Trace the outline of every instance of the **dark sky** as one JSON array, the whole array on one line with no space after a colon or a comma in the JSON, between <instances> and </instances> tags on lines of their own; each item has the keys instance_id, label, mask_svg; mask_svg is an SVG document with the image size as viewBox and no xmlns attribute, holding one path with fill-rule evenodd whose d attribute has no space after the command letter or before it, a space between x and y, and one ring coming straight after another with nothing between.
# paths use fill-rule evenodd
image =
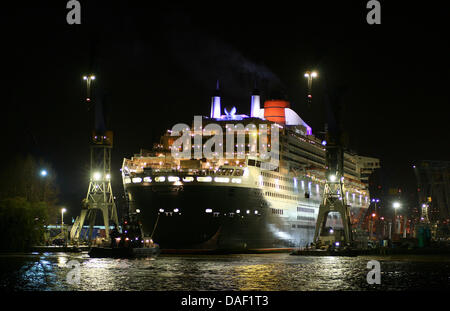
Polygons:
<instances>
[{"instance_id":1,"label":"dark sky","mask_svg":"<svg viewBox=\"0 0 450 311\"><path fill-rule=\"evenodd\" d=\"M414 161L424 159L450 160L448 111L449 101L449 9L440 2L404 3L394 7L391 1L381 1L381 25L368 25L366 21L366 1L311 1L307 5L292 1L216 1L180 4L124 1L111 2L81 1L82 25L67 25L65 1L30 1L2 7L1 16L3 112L2 133L2 158L17 152L30 152L53 164L61 192L61 202L78 213L78 203L85 195L88 183L89 133L93 125L83 100L85 92L82 76L93 67L97 78L95 85L97 91L107 95L107 103L110 108L110 127L115 132L113 158L114 193L122 194L119 170L123 157L130 157L142 147L149 149L165 130L180 122L191 123L193 115L208 115L216 80L220 80L224 106L237 106L239 113L249 114L251 92L255 78L261 87L282 88L296 111L316 132L324 130L324 94L332 87L345 87L345 127L349 135L351 148L360 154L380 158L383 166L382 175L385 183L405 188L413 187L411 166ZM317 69L320 77L313 82L313 103L311 109L305 104L306 83L303 73L309 69Z\"/></svg>"}]
</instances>

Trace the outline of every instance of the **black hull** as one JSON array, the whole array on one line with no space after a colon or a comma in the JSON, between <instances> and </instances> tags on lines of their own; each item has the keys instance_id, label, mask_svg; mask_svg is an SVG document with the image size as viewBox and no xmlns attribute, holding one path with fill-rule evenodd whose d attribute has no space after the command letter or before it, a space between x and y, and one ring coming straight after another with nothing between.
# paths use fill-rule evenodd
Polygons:
<instances>
[{"instance_id":1,"label":"black hull","mask_svg":"<svg viewBox=\"0 0 450 311\"><path fill-rule=\"evenodd\" d=\"M168 185L145 186L137 185L129 185L126 190L130 197L130 210L140 209L139 217L143 225L145 236L149 237L153 234L152 239L159 244L163 253L188 252L271 252L290 251L294 248L302 246L312 241L314 233L314 224L299 226L296 215L279 215L272 212L270 205L263 197L259 189L241 187L192 185L186 185L179 187ZM206 209L211 209L212 213L205 213ZM164 208L164 212L159 211ZM235 212L240 209L240 213Z\"/></svg>"}]
</instances>

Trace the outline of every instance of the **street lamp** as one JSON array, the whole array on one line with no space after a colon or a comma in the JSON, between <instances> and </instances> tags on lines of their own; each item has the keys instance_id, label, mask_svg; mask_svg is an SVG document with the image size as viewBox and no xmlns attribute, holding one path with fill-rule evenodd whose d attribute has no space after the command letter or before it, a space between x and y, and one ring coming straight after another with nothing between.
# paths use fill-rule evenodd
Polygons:
<instances>
[{"instance_id":1,"label":"street lamp","mask_svg":"<svg viewBox=\"0 0 450 311\"><path fill-rule=\"evenodd\" d=\"M91 97L91 90L90 92L91 86L91 82L96 79L95 75L91 74L86 76L83 76L83 80L87 81L86 82L87 88L87 92L86 101L89 102L91 101L90 95Z\"/></svg>"},{"instance_id":2,"label":"street lamp","mask_svg":"<svg viewBox=\"0 0 450 311\"><path fill-rule=\"evenodd\" d=\"M39 172L39 174L41 178L39 184L42 191L42 199L45 203L46 197L46 185L48 181L48 180L46 181L48 175L48 171L45 169L41 169Z\"/></svg>"},{"instance_id":3,"label":"street lamp","mask_svg":"<svg viewBox=\"0 0 450 311\"><path fill-rule=\"evenodd\" d=\"M394 212L394 234L398 233L397 232L397 220L396 222L397 218L397 208L398 210L401 206L402 205L398 202L394 202L393 204Z\"/></svg>"},{"instance_id":4,"label":"street lamp","mask_svg":"<svg viewBox=\"0 0 450 311\"><path fill-rule=\"evenodd\" d=\"M63 229L63 214L67 211L66 208L62 208L61 211L61 233L64 234Z\"/></svg>"},{"instance_id":5,"label":"street lamp","mask_svg":"<svg viewBox=\"0 0 450 311\"><path fill-rule=\"evenodd\" d=\"M374 198L370 201L373 202L375 205L375 212L377 212L377 203L381 202L380 201L378 198Z\"/></svg>"},{"instance_id":6,"label":"street lamp","mask_svg":"<svg viewBox=\"0 0 450 311\"><path fill-rule=\"evenodd\" d=\"M318 75L316 71L311 71L313 72L308 71L303 75L307 78L308 84L308 93L307 95L308 103L311 103L312 97L312 79L317 77Z\"/></svg>"},{"instance_id":7,"label":"street lamp","mask_svg":"<svg viewBox=\"0 0 450 311\"><path fill-rule=\"evenodd\" d=\"M369 218L369 237L370 241L372 238L373 232L372 234L373 230L373 226L375 219L376 215L377 214L373 213L371 214L371 218Z\"/></svg>"}]
</instances>

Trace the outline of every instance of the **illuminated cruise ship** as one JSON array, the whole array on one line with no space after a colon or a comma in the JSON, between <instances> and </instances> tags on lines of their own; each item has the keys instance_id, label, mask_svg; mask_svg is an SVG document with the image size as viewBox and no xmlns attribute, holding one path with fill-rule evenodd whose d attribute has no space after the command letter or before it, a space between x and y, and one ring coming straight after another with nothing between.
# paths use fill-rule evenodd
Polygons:
<instances>
[{"instance_id":1,"label":"illuminated cruise ship","mask_svg":"<svg viewBox=\"0 0 450 311\"><path fill-rule=\"evenodd\" d=\"M263 107L260 106L260 95L255 91L251 97L250 116L237 114L234 107L222 114L219 92L212 97L210 116L196 117L198 122L186 127L185 131L191 139L184 146L192 150L190 159L177 157L177 151L184 150L174 143L181 137L181 130L175 136L172 130L167 130L152 150L142 150L129 159L123 159L122 174L124 187L131 213L137 213L142 225L145 237L150 237L159 244L162 250L168 252L201 252L205 251L246 252L263 252L286 251L305 246L313 241L316 221L325 183L325 142L314 136L311 129L290 106L288 101L277 99L266 100ZM354 224L369 204L368 177L374 169L379 167L379 160L346 152L344 156L344 195L350 208ZM222 129L223 141L220 145L225 145L226 133L232 129L245 137L245 142L234 141L234 151L218 158L194 157L195 151L204 149L210 136L204 135L200 141L195 139L195 134L203 133L209 124L217 124ZM266 166L270 162L259 152L254 152L250 143L255 136L260 141L260 131L265 125L268 133L266 144L260 143L267 151L271 151L272 132L276 125L279 138L278 166ZM326 226L336 229L343 228L338 214L330 213Z\"/></svg>"}]
</instances>

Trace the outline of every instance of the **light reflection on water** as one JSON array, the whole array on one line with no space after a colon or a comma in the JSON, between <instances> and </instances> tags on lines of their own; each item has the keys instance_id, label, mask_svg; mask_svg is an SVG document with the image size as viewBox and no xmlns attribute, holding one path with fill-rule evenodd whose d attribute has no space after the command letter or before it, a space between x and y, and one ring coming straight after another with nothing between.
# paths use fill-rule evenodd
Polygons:
<instances>
[{"instance_id":1,"label":"light reflection on water","mask_svg":"<svg viewBox=\"0 0 450 311\"><path fill-rule=\"evenodd\" d=\"M357 290L450 289L450 259L435 257L367 257L348 258L344 257L313 257L291 256L287 254L239 255L207 255L161 256L155 259L113 259L91 258L85 253L78 254L60 253L31 254L18 254L0 255L0 290L40 290L125 291L148 290L168 291L187 290L262 290L270 291ZM381 264L381 285L369 285L366 281L367 271L367 262L373 259L379 260ZM80 283L71 285L67 281L67 276L70 269L66 264L72 260L80 262Z\"/></svg>"}]
</instances>

